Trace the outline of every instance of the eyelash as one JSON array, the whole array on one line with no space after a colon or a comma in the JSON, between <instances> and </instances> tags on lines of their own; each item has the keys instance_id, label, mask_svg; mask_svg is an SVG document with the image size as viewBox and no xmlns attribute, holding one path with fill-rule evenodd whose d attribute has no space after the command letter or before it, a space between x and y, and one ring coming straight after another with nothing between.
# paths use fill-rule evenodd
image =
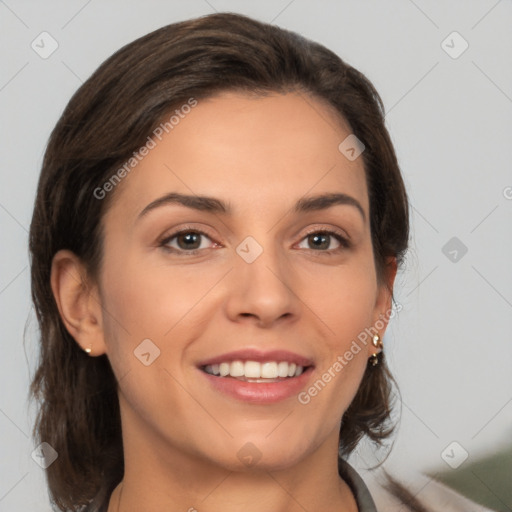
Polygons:
<instances>
[{"instance_id":1,"label":"eyelash","mask_svg":"<svg viewBox=\"0 0 512 512\"><path fill-rule=\"evenodd\" d=\"M336 231L325 229L314 229L309 231L302 237L301 241L313 234L328 235L334 237L340 244L339 248L327 250L320 250L308 249L319 256L332 256L351 247L350 241L340 233ZM179 235L189 233L194 233L202 235L210 239L213 239L209 234L199 229L190 227L186 227L176 232L175 232L161 240L158 245L167 252L182 255L195 255L205 249L182 250L168 247L168 243Z\"/></svg>"}]
</instances>

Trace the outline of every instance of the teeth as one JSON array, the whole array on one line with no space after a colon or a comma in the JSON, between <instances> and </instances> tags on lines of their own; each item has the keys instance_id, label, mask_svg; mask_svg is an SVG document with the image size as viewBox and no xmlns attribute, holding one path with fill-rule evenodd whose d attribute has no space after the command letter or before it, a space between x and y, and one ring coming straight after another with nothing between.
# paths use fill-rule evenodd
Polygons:
<instances>
[{"instance_id":1,"label":"teeth","mask_svg":"<svg viewBox=\"0 0 512 512\"><path fill-rule=\"evenodd\" d=\"M284 361L279 362L275 361L261 363L254 361L247 361L245 362L238 360L230 362L224 362L219 364L207 365L203 368L208 374L224 377L228 376L235 377L244 377L250 379L272 379L288 377L296 377L301 375L304 371L304 367Z\"/></svg>"},{"instance_id":2,"label":"teeth","mask_svg":"<svg viewBox=\"0 0 512 512\"><path fill-rule=\"evenodd\" d=\"M228 363L221 363L219 366L220 377L221 376L227 376L230 372L230 364Z\"/></svg>"},{"instance_id":3,"label":"teeth","mask_svg":"<svg viewBox=\"0 0 512 512\"><path fill-rule=\"evenodd\" d=\"M243 376L250 378L259 378L262 376L261 373L261 364L257 362L251 361L246 361L244 367L244 374ZM232 366L237 362L235 361L230 365ZM231 373L230 371L230 375L233 376Z\"/></svg>"},{"instance_id":4,"label":"teeth","mask_svg":"<svg viewBox=\"0 0 512 512\"><path fill-rule=\"evenodd\" d=\"M261 377L266 378L274 378L278 377L278 363L274 362L266 362L261 365Z\"/></svg>"},{"instance_id":5,"label":"teeth","mask_svg":"<svg viewBox=\"0 0 512 512\"><path fill-rule=\"evenodd\" d=\"M230 366L230 370L229 374L233 377L236 377L245 376L244 365L241 361L233 361Z\"/></svg>"},{"instance_id":6,"label":"teeth","mask_svg":"<svg viewBox=\"0 0 512 512\"><path fill-rule=\"evenodd\" d=\"M279 362L277 366L278 376L281 377L288 377L288 371L289 363L285 362Z\"/></svg>"}]
</instances>

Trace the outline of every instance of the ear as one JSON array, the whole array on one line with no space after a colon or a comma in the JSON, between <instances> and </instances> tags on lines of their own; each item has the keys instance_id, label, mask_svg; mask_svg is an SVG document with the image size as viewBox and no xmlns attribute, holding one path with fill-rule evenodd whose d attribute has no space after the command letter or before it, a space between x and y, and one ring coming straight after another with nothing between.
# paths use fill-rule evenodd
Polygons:
<instances>
[{"instance_id":1,"label":"ear","mask_svg":"<svg viewBox=\"0 0 512 512\"><path fill-rule=\"evenodd\" d=\"M389 257L386 262L383 279L379 285L373 315L372 332L377 331L381 339L382 339L387 328L391 316L392 308L392 293L395 279L397 272L397 262L396 257ZM369 357L372 353L380 352L381 349L376 349L371 342L367 344Z\"/></svg>"},{"instance_id":2,"label":"ear","mask_svg":"<svg viewBox=\"0 0 512 512\"><path fill-rule=\"evenodd\" d=\"M97 356L106 353L102 321L102 307L96 285L92 288L87 279L87 273L79 258L72 252L68 250L60 250L53 257L51 272L51 286L61 318L67 330L84 351L88 351L90 356Z\"/></svg>"}]
</instances>

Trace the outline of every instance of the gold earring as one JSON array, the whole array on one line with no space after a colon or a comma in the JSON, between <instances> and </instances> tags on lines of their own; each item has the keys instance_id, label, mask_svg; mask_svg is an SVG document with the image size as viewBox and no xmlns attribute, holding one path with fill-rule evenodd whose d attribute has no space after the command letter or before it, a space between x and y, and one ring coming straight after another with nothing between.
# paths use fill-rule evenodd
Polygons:
<instances>
[{"instance_id":1,"label":"gold earring","mask_svg":"<svg viewBox=\"0 0 512 512\"><path fill-rule=\"evenodd\" d=\"M383 348L383 344L379 334L375 334L373 337L372 341L372 345L376 348L380 348L381 349ZM369 361L373 367L379 364L378 356L378 352L375 352L370 356Z\"/></svg>"},{"instance_id":2,"label":"gold earring","mask_svg":"<svg viewBox=\"0 0 512 512\"><path fill-rule=\"evenodd\" d=\"M92 350L92 344L90 344L89 347L85 348L84 350L89 356Z\"/></svg>"}]
</instances>

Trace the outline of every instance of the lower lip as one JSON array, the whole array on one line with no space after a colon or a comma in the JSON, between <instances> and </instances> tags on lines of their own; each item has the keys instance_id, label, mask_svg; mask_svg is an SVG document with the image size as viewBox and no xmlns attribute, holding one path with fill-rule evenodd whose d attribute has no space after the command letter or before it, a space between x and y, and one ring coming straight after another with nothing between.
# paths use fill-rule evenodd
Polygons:
<instances>
[{"instance_id":1,"label":"lower lip","mask_svg":"<svg viewBox=\"0 0 512 512\"><path fill-rule=\"evenodd\" d=\"M220 377L209 374L199 369L199 370L208 380L215 389L225 394L242 401L258 404L266 404L275 403L297 395L305 386L308 379L313 370L313 367L309 367L298 377L287 378L277 382L261 383L243 381L230 377Z\"/></svg>"}]
</instances>

